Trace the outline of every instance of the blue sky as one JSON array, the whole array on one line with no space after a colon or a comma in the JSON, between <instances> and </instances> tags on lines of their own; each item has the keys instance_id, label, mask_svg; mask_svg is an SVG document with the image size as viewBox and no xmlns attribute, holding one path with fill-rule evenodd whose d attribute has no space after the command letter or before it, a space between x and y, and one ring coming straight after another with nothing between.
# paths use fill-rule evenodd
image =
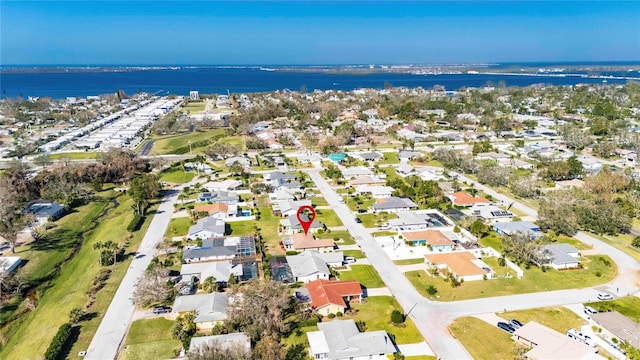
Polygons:
<instances>
[{"instance_id":1,"label":"blue sky","mask_svg":"<svg viewBox=\"0 0 640 360\"><path fill-rule=\"evenodd\" d=\"M446 2L423 1L395 2L372 1L332 2L319 1L275 2L144 1L110 2L11 1L1 0L0 5L0 64L288 64L449 63L640 60L640 1L615 2L611 1L563 2L554 1L528 2L515 0L507 2L492 1Z\"/></svg>"}]
</instances>

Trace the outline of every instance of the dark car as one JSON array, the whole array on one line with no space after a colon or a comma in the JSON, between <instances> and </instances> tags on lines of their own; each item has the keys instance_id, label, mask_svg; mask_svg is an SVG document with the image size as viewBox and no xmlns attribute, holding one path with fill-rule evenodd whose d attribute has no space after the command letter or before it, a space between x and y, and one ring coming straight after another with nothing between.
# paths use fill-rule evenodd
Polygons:
<instances>
[{"instance_id":1,"label":"dark car","mask_svg":"<svg viewBox=\"0 0 640 360\"><path fill-rule=\"evenodd\" d=\"M355 218L355 222L358 223L362 223L362 220L359 218Z\"/></svg>"},{"instance_id":2,"label":"dark car","mask_svg":"<svg viewBox=\"0 0 640 360\"><path fill-rule=\"evenodd\" d=\"M153 313L155 314L159 314L170 313L172 309L170 308L172 307L162 306L158 306L153 308Z\"/></svg>"},{"instance_id":3,"label":"dark car","mask_svg":"<svg viewBox=\"0 0 640 360\"><path fill-rule=\"evenodd\" d=\"M358 209L357 212L361 214L366 213L367 213L367 210L365 209Z\"/></svg>"},{"instance_id":4,"label":"dark car","mask_svg":"<svg viewBox=\"0 0 640 360\"><path fill-rule=\"evenodd\" d=\"M504 330L508 332L508 333L512 333L515 332L515 328L512 327L512 326L505 322L498 322L497 325L499 328Z\"/></svg>"},{"instance_id":5,"label":"dark car","mask_svg":"<svg viewBox=\"0 0 640 360\"><path fill-rule=\"evenodd\" d=\"M515 319L511 319L509 323L513 328L517 329L522 327L523 325L522 323Z\"/></svg>"}]
</instances>

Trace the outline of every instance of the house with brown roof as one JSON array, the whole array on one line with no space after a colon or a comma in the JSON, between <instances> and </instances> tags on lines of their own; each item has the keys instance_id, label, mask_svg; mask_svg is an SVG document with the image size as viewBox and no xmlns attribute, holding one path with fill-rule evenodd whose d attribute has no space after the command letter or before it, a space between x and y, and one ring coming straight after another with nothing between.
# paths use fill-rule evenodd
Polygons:
<instances>
[{"instance_id":1,"label":"house with brown roof","mask_svg":"<svg viewBox=\"0 0 640 360\"><path fill-rule=\"evenodd\" d=\"M349 186L354 187L361 185L376 186L382 186L386 184L386 181L377 177L378 176L361 175L362 176L357 176L356 178L349 181Z\"/></svg>"},{"instance_id":2,"label":"house with brown roof","mask_svg":"<svg viewBox=\"0 0 640 360\"><path fill-rule=\"evenodd\" d=\"M308 250L315 250L319 252L329 252L333 251L334 247L334 241L331 239L317 239L310 233L306 234L302 233L296 233L282 240L285 250L303 251Z\"/></svg>"},{"instance_id":3,"label":"house with brown roof","mask_svg":"<svg viewBox=\"0 0 640 360\"><path fill-rule=\"evenodd\" d=\"M197 213L206 212L209 216L214 218L223 220L236 217L237 213L237 204L230 204L217 202L210 204L201 204L195 205L193 211Z\"/></svg>"},{"instance_id":4,"label":"house with brown roof","mask_svg":"<svg viewBox=\"0 0 640 360\"><path fill-rule=\"evenodd\" d=\"M425 255L427 266L433 269L443 270L452 274L460 280L469 281L483 280L484 276L489 279L493 277L493 271L489 266L480 259L475 257L471 252L465 251L460 252L454 252L438 254L433 254Z\"/></svg>"},{"instance_id":5,"label":"house with brown roof","mask_svg":"<svg viewBox=\"0 0 640 360\"><path fill-rule=\"evenodd\" d=\"M455 245L455 243L445 235L441 232L437 230L430 230L412 231L407 231L402 233L405 241L409 242L416 246L423 245L428 245L435 251L451 251Z\"/></svg>"},{"instance_id":6,"label":"house with brown roof","mask_svg":"<svg viewBox=\"0 0 640 360\"><path fill-rule=\"evenodd\" d=\"M362 288L359 282L354 280L346 281L332 281L320 279L305 284L305 287L309 294L312 308L319 314L326 316L340 312L344 313L348 308L348 303L354 301L361 302L363 294Z\"/></svg>"},{"instance_id":7,"label":"house with brown roof","mask_svg":"<svg viewBox=\"0 0 640 360\"><path fill-rule=\"evenodd\" d=\"M449 195L448 196L452 202L456 206L472 206L476 204L488 204L491 202L485 198L481 197L475 197L465 192L459 191Z\"/></svg>"}]
</instances>

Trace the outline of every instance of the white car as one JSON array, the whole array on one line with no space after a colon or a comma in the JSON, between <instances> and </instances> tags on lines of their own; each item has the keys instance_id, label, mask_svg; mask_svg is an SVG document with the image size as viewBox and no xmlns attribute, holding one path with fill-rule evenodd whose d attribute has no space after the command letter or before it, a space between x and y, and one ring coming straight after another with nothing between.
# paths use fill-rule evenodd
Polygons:
<instances>
[{"instance_id":1,"label":"white car","mask_svg":"<svg viewBox=\"0 0 640 360\"><path fill-rule=\"evenodd\" d=\"M614 298L611 294L607 293L598 293L597 298L600 300L613 300Z\"/></svg>"},{"instance_id":2,"label":"white car","mask_svg":"<svg viewBox=\"0 0 640 360\"><path fill-rule=\"evenodd\" d=\"M355 263L356 261L357 260L353 257L346 257L344 261L345 264Z\"/></svg>"}]
</instances>

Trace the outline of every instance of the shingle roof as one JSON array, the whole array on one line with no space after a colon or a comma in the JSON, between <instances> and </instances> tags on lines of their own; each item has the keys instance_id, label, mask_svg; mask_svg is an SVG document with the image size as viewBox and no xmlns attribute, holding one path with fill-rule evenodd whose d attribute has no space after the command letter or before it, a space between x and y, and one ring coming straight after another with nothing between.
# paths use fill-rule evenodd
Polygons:
<instances>
[{"instance_id":1,"label":"shingle roof","mask_svg":"<svg viewBox=\"0 0 640 360\"><path fill-rule=\"evenodd\" d=\"M227 293L221 293L216 292L207 294L179 296L175 299L173 307L173 312L182 312L195 311L196 315L195 322L220 321L225 320L227 317L226 311L229 302Z\"/></svg>"},{"instance_id":2,"label":"shingle roof","mask_svg":"<svg viewBox=\"0 0 640 360\"><path fill-rule=\"evenodd\" d=\"M482 275L486 273L483 269L474 264L474 260L478 260L475 256L469 252L452 252L454 253L433 254L425 255L426 258L430 263L435 265L440 264L446 264L449 269L457 276L461 276Z\"/></svg>"},{"instance_id":3,"label":"shingle roof","mask_svg":"<svg viewBox=\"0 0 640 360\"><path fill-rule=\"evenodd\" d=\"M385 331L359 332L354 320L350 319L348 320L335 320L328 322L317 323L320 331L308 332L307 335L312 353L317 354L328 354L328 360L340 359L361 358L368 358L370 355L375 356L382 354L391 354L397 351L395 346Z\"/></svg>"},{"instance_id":4,"label":"shingle roof","mask_svg":"<svg viewBox=\"0 0 640 360\"><path fill-rule=\"evenodd\" d=\"M380 202L374 204L374 209L379 210L393 209L404 208L417 208L418 205L408 198L392 197L386 198L380 199L379 198Z\"/></svg>"},{"instance_id":5,"label":"shingle roof","mask_svg":"<svg viewBox=\"0 0 640 360\"><path fill-rule=\"evenodd\" d=\"M317 309L331 304L346 307L343 297L350 296L362 295L362 289L360 283L354 280L348 281L332 281L320 279L305 284L305 287L309 292L311 299L311 306Z\"/></svg>"},{"instance_id":6,"label":"shingle roof","mask_svg":"<svg viewBox=\"0 0 640 360\"><path fill-rule=\"evenodd\" d=\"M467 205L471 205L481 203L491 203L486 199L482 197L474 197L469 194L465 192L456 192L452 194L452 200L454 204L462 206Z\"/></svg>"},{"instance_id":7,"label":"shingle roof","mask_svg":"<svg viewBox=\"0 0 640 360\"><path fill-rule=\"evenodd\" d=\"M299 277L308 276L317 273L330 274L327 264L318 255L319 253L315 251L305 251L300 254L292 256L286 256L287 262L289 265L292 274L295 278Z\"/></svg>"},{"instance_id":8,"label":"shingle roof","mask_svg":"<svg viewBox=\"0 0 640 360\"><path fill-rule=\"evenodd\" d=\"M193 337L190 342L189 351L194 351L199 348L206 343L206 344L219 346L223 349L230 349L237 346L247 351L251 351L251 340L245 333L242 332L238 333L233 333L220 335L208 336L203 336Z\"/></svg>"},{"instance_id":9,"label":"shingle roof","mask_svg":"<svg viewBox=\"0 0 640 360\"><path fill-rule=\"evenodd\" d=\"M430 245L435 246L439 246L454 245L456 244L445 235L441 232L437 230L425 230L421 231L402 232L403 235L407 241L413 241L426 240Z\"/></svg>"},{"instance_id":10,"label":"shingle roof","mask_svg":"<svg viewBox=\"0 0 640 360\"><path fill-rule=\"evenodd\" d=\"M335 242L331 239L315 239L312 234L296 233L291 236L293 240L293 245L294 249L299 249L299 250L319 248L328 247L333 247Z\"/></svg>"}]
</instances>

